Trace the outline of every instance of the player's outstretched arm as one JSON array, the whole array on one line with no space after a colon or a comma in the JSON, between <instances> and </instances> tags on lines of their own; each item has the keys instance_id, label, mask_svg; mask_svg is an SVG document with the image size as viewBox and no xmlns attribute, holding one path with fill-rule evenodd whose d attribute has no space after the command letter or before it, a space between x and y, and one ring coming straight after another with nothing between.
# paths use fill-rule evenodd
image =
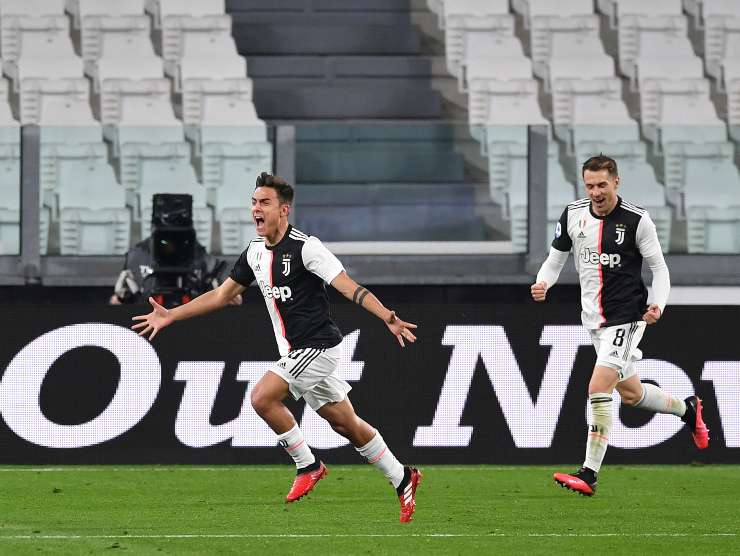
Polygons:
<instances>
[{"instance_id":1,"label":"player's outstretched arm","mask_svg":"<svg viewBox=\"0 0 740 556\"><path fill-rule=\"evenodd\" d=\"M247 288L228 277L220 286L197 297L187 304L169 310L158 304L152 297L148 298L153 310L149 314L132 317L133 321L141 321L131 327L135 330L139 330L139 335L146 337L151 341L160 330L179 320L183 320L211 312L230 304L234 298L242 293Z\"/></svg>"},{"instance_id":2,"label":"player's outstretched arm","mask_svg":"<svg viewBox=\"0 0 740 556\"><path fill-rule=\"evenodd\" d=\"M388 309L379 301L375 295L365 288L361 286L348 276L346 272L344 270L331 281L331 285L338 291L348 299L364 308L385 322L391 333L395 335L401 346L405 348L404 339L412 343L416 340L416 336L413 334L412 329L416 329L418 325L406 322L397 317L394 311Z\"/></svg>"}]
</instances>

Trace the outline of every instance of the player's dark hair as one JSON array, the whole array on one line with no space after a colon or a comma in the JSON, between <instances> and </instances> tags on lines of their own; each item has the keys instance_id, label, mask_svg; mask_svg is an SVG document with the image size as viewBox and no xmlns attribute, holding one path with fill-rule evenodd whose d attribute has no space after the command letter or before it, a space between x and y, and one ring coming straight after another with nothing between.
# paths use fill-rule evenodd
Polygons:
<instances>
[{"instance_id":1,"label":"player's dark hair","mask_svg":"<svg viewBox=\"0 0 740 556\"><path fill-rule=\"evenodd\" d=\"M276 191L280 204L292 204L294 193L293 187L284 179L278 176L274 176L266 172L262 172L256 179L256 187L267 187L272 188Z\"/></svg>"},{"instance_id":2,"label":"player's dark hair","mask_svg":"<svg viewBox=\"0 0 740 556\"><path fill-rule=\"evenodd\" d=\"M618 170L616 161L600 152L600 155L591 157L583 163L582 170L582 176L584 175L586 170L597 172L603 170L607 170L610 177L618 177Z\"/></svg>"}]
</instances>

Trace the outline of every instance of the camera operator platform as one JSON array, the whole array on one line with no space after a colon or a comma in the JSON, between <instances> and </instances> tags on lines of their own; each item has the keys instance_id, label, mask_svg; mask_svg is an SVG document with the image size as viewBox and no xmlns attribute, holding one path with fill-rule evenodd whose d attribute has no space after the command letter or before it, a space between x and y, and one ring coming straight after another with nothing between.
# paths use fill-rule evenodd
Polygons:
<instances>
[{"instance_id":1,"label":"camera operator platform","mask_svg":"<svg viewBox=\"0 0 740 556\"><path fill-rule=\"evenodd\" d=\"M175 307L186 303L197 296L218 286L220 274L226 270L226 262L218 260L208 254L205 249L197 240L192 221L192 196L180 194L158 194L153 196L152 221L152 231L150 236L137 244L127 252L123 269L119 276L109 303L113 305L144 302L150 297L166 307ZM235 299L234 304L240 304L242 299Z\"/></svg>"}]
</instances>

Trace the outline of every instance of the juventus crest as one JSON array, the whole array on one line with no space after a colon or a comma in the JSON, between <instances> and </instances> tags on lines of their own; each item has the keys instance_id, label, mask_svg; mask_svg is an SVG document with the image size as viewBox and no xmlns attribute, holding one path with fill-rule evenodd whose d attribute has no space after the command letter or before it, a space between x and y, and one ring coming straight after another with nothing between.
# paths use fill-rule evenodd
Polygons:
<instances>
[{"instance_id":1,"label":"juventus crest","mask_svg":"<svg viewBox=\"0 0 740 556\"><path fill-rule=\"evenodd\" d=\"M616 238L615 243L619 245L621 245L624 241L625 237L626 227L622 224L617 224L616 229Z\"/></svg>"},{"instance_id":2,"label":"juventus crest","mask_svg":"<svg viewBox=\"0 0 740 556\"><path fill-rule=\"evenodd\" d=\"M285 253L287 254L283 254L282 261L282 274L287 277L289 275L291 267L291 254L289 253Z\"/></svg>"}]
</instances>

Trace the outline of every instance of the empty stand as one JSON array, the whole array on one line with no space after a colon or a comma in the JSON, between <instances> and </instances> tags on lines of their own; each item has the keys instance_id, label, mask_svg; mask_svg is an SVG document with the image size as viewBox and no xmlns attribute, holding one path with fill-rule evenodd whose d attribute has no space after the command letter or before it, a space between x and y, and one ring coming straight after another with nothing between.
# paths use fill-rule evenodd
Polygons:
<instances>
[{"instance_id":1,"label":"empty stand","mask_svg":"<svg viewBox=\"0 0 740 556\"><path fill-rule=\"evenodd\" d=\"M503 52L499 51L497 47L511 50L510 43L496 44L468 44L477 37L481 37L485 39L502 37L513 38L514 28L514 19L508 11L508 2L499 0L494 1L478 0L445 0L443 11L440 15L440 22L445 30L445 43L447 66L450 72L462 83L464 82L464 67L471 58L481 55L491 55L504 57Z\"/></svg>"},{"instance_id":2,"label":"empty stand","mask_svg":"<svg viewBox=\"0 0 740 556\"><path fill-rule=\"evenodd\" d=\"M714 160L696 164L690 164L687 168L685 201L687 214L688 248L689 253L740 253L740 178L737 167L725 160Z\"/></svg>"},{"instance_id":3,"label":"empty stand","mask_svg":"<svg viewBox=\"0 0 740 556\"><path fill-rule=\"evenodd\" d=\"M65 255L94 255L125 254L130 245L130 214L126 206L125 190L117 183L111 166L105 161L86 160L76 161L66 160L60 173L59 202L60 254Z\"/></svg>"}]
</instances>

